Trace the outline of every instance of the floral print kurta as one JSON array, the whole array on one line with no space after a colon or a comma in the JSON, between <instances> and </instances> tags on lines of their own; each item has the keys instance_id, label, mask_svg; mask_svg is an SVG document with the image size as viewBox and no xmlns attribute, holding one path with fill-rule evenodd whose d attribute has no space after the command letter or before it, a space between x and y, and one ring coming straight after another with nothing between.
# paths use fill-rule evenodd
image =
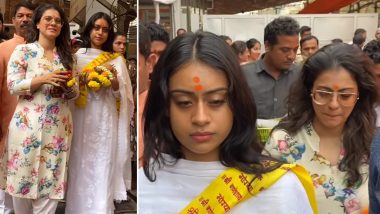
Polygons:
<instances>
[{"instance_id":1,"label":"floral print kurta","mask_svg":"<svg viewBox=\"0 0 380 214\"><path fill-rule=\"evenodd\" d=\"M37 43L16 46L8 65L8 88L13 95L19 95L18 103L9 127L8 149L7 150L8 160L6 165L7 171L6 191L11 195L22 198L35 199L43 197L47 197L51 199L63 199L66 184L68 156L70 144L72 136L72 120L70 111L67 100L60 98L55 98L51 96L53 85L45 84L31 94L30 89L32 78L63 68L58 55L54 50L54 59L51 61L44 57L44 49Z\"/></svg>"},{"instance_id":2,"label":"floral print kurta","mask_svg":"<svg viewBox=\"0 0 380 214\"><path fill-rule=\"evenodd\" d=\"M310 123L306 125L294 136L289 135L285 130L274 130L265 147L268 152L273 156L287 162L300 164L308 170L311 176L316 193L318 208L320 214L341 214L345 213L349 214L356 213L361 213L362 209L368 208L369 204L368 195L368 164L362 164L361 171L363 174L363 183L353 188L349 188L344 184L346 172L343 172L338 169L338 165L333 165L327 160L319 154L319 137ZM339 158L342 159L344 153L343 151Z\"/></svg>"}]
</instances>

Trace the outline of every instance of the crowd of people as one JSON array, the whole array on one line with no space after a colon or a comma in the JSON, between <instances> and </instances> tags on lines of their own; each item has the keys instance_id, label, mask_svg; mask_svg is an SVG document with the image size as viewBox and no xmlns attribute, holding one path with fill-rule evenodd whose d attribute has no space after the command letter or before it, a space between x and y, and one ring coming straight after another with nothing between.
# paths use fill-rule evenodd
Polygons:
<instances>
[{"instance_id":1,"label":"crowd of people","mask_svg":"<svg viewBox=\"0 0 380 214\"><path fill-rule=\"evenodd\" d=\"M131 132L130 127L134 112L133 88L126 58L126 34L115 33L113 22L110 16L102 12L94 13L84 27L80 37L70 39L70 26L64 11L58 5L45 3L34 5L28 1L21 1L15 5L12 20L15 31L14 37L1 43L0 64L1 145L0 182L1 192L0 199L4 208L1 212L22 214L38 213L55 214L59 200L66 200L65 213L89 213L110 214L114 212L114 201L127 200L127 192L131 187L131 154L130 150Z\"/></svg>"},{"instance_id":2,"label":"crowd of people","mask_svg":"<svg viewBox=\"0 0 380 214\"><path fill-rule=\"evenodd\" d=\"M379 183L380 179L380 142L379 125L380 59L380 27L376 32L375 39L367 43L367 32L363 29L356 29L351 44L346 44L339 38L333 39L331 43L320 48L319 40L308 26L300 26L294 18L284 16L274 19L265 27L263 43L253 38L246 41L233 41L229 36L200 31L194 32L184 32L165 44L158 54L153 47L154 34L149 28L150 24L139 24L139 86L139 119L140 123L139 162L139 213L224 213L229 211L237 213L380 213ZM264 126L271 121L269 138L260 143L260 126ZM266 51L261 54L261 43ZM163 28L155 24L159 28L164 32Z\"/></svg>"}]
</instances>

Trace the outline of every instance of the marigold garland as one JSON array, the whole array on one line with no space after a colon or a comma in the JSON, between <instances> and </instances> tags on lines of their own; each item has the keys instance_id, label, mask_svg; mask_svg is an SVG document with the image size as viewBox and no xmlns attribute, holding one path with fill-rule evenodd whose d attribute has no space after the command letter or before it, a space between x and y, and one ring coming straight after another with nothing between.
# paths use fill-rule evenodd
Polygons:
<instances>
[{"instance_id":1,"label":"marigold garland","mask_svg":"<svg viewBox=\"0 0 380 214\"><path fill-rule=\"evenodd\" d=\"M75 78L73 78L66 83L66 85L69 87L75 86L74 85L76 82Z\"/></svg>"},{"instance_id":2,"label":"marigold garland","mask_svg":"<svg viewBox=\"0 0 380 214\"><path fill-rule=\"evenodd\" d=\"M87 103L87 97L88 93L87 88L88 87L96 91L101 89L101 87L108 87L111 85L112 73L102 68L103 64L116 58L121 55L118 53L102 52L99 56L85 66L79 74L80 76L80 83L79 90L80 94L75 102L78 107L84 108ZM96 67L101 66L100 69ZM86 84L87 80L89 82Z\"/></svg>"}]
</instances>

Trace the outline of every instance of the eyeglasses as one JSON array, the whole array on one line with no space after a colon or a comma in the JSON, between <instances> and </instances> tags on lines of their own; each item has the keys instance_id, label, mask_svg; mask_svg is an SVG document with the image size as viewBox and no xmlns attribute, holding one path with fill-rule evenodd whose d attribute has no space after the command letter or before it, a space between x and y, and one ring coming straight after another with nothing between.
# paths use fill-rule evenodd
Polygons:
<instances>
[{"instance_id":1,"label":"eyeglasses","mask_svg":"<svg viewBox=\"0 0 380 214\"><path fill-rule=\"evenodd\" d=\"M98 31L102 30L103 33L107 33L111 30L107 27L102 27L98 25L96 25L92 28L96 31Z\"/></svg>"},{"instance_id":2,"label":"eyeglasses","mask_svg":"<svg viewBox=\"0 0 380 214\"><path fill-rule=\"evenodd\" d=\"M61 18L54 18L50 16L41 17L43 18L41 19L45 21L44 22L48 24L52 24L53 22L58 25L62 26L63 24L63 20L62 22Z\"/></svg>"},{"instance_id":3,"label":"eyeglasses","mask_svg":"<svg viewBox=\"0 0 380 214\"><path fill-rule=\"evenodd\" d=\"M350 107L354 105L357 101L359 98L358 93L335 92L320 90L315 90L314 92L310 94L315 104L320 105L325 105L329 103L334 98L335 94L337 95L337 99L340 104L345 107Z\"/></svg>"}]
</instances>

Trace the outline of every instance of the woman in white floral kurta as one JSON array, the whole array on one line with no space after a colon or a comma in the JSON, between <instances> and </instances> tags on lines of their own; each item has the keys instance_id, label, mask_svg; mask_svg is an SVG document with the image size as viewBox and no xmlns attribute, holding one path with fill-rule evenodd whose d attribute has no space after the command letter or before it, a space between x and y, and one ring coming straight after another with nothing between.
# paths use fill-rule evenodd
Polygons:
<instances>
[{"instance_id":1,"label":"woman in white floral kurta","mask_svg":"<svg viewBox=\"0 0 380 214\"><path fill-rule=\"evenodd\" d=\"M62 53L57 48L66 48L64 42L56 42L56 38L65 41L68 37L68 31L69 27L63 11L55 5L42 5L36 9L33 21L36 32L40 34L33 43L17 46L10 59L8 66L8 87L11 93L19 96L18 103L9 127L7 172L6 191L15 198L28 199L37 199L32 202L43 198L54 201L53 208L58 203L58 199L63 199L65 195L68 157L72 135L72 119L67 99L74 91L57 92L52 89L66 82L67 78L64 74L71 68L67 63L73 62L72 55L63 53L65 57L61 57ZM19 211L19 213L33 213L36 209ZM55 43L63 43L61 47L55 47ZM54 213L54 208L48 213ZM18 208L15 203L16 213Z\"/></svg>"},{"instance_id":2,"label":"woman in white floral kurta","mask_svg":"<svg viewBox=\"0 0 380 214\"><path fill-rule=\"evenodd\" d=\"M266 149L270 152L273 157L277 158L290 163L296 163L305 167L309 172L313 182L318 202L319 212L322 214L332 213L330 214L349 213L355 213L354 211L358 212L363 207L368 207L368 164L364 164L360 167L364 177L364 181L363 183L352 188L347 188L345 179L346 173L339 170L337 165L332 164L319 153L319 137L310 123L305 125L296 135L291 135L284 130L276 130L273 132L269 141L266 145ZM343 154L341 154L339 158L343 159Z\"/></svg>"},{"instance_id":3,"label":"woman in white floral kurta","mask_svg":"<svg viewBox=\"0 0 380 214\"><path fill-rule=\"evenodd\" d=\"M376 91L375 82L371 72L371 63L362 51L344 43L340 45L326 46L318 51L305 62L300 80L296 84L289 96L288 116L283 119L271 134L270 138L265 147L271 155L286 162L300 164L308 170L312 178L317 198L319 214L359 214L368 208L368 160L370 153L370 145L374 136L376 115L373 108L376 98Z\"/></svg>"}]
</instances>

